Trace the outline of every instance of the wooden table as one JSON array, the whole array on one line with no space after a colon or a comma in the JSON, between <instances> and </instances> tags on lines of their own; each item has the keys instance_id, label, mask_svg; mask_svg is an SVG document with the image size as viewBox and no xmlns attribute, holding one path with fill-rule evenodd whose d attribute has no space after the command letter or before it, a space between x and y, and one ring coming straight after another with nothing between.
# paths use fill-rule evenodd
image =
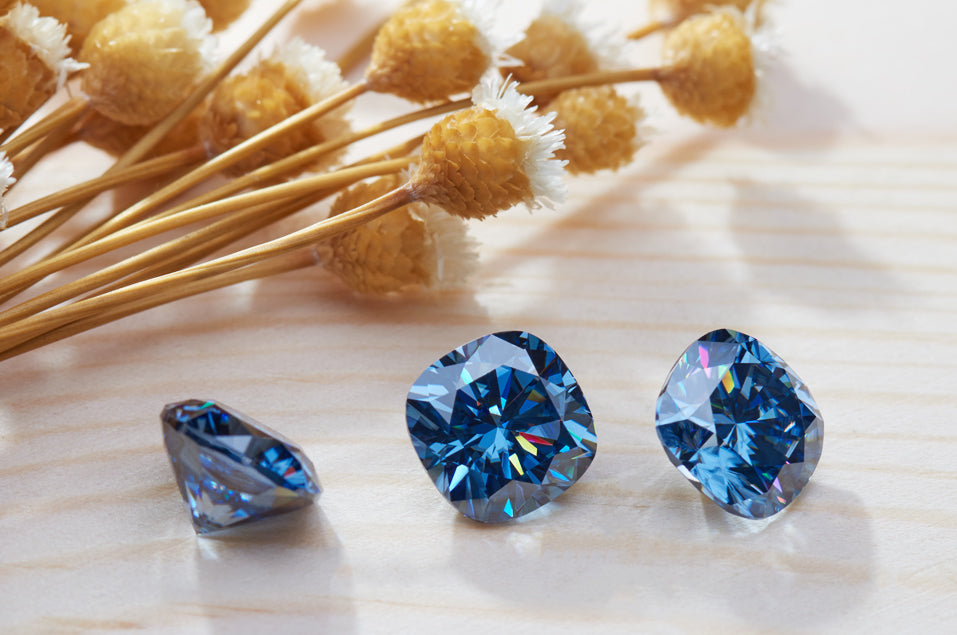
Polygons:
<instances>
[{"instance_id":1,"label":"wooden table","mask_svg":"<svg viewBox=\"0 0 957 635\"><path fill-rule=\"evenodd\" d=\"M807 0L774 7L784 60L766 77L772 100L753 127L717 133L677 120L653 86L642 89L661 133L627 170L570 181L570 200L557 211L511 211L472 228L482 245L481 266L470 290L437 297L359 299L322 271L309 270L170 305L3 364L0 387L0 630L69 632L149 629L162 632L473 633L508 632L953 632L957 612L957 425L957 110L953 109L956 6L928 0L909 3ZM599 455L584 478L560 500L520 523L488 527L463 519L434 491L409 443L403 415L406 391L422 369L447 350L490 331L530 329L556 348L577 376L596 416ZM738 328L761 338L793 365L815 394L826 419L825 454L800 500L770 522L748 522L725 514L698 494L669 464L654 433L654 402L671 364L692 339L718 326ZM317 465L325 491L314 508L216 538L195 537L170 472L157 421L162 404L191 397L215 398L241 409L300 442ZM376 14L361 4L312 2L286 27L336 52ZM49 159L16 192L22 200L95 174L107 161L92 151L74 148ZM588 13L627 26L642 25L646 10L599 0ZM397 101L371 99L359 105L356 117L369 118L398 106ZM260 2L235 31L248 30L270 3ZM654 42L633 53L633 60L653 60Z\"/></svg>"}]
</instances>

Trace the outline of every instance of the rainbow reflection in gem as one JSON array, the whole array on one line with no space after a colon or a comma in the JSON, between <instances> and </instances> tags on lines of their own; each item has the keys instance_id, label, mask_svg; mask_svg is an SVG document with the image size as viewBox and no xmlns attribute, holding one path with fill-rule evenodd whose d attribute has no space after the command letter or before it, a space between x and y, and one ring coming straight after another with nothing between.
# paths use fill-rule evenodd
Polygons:
<instances>
[{"instance_id":1,"label":"rainbow reflection in gem","mask_svg":"<svg viewBox=\"0 0 957 635\"><path fill-rule=\"evenodd\" d=\"M780 511L797 497L808 482L820 458L823 440L823 421L815 401L802 381L786 363L755 338L730 330L717 330L703 336L689 347L674 366L658 399L656 413L657 433L669 459L690 482L726 511L750 519L766 518Z\"/></svg>"},{"instance_id":2,"label":"rainbow reflection in gem","mask_svg":"<svg viewBox=\"0 0 957 635\"><path fill-rule=\"evenodd\" d=\"M456 349L433 364L414 382L407 399L407 422L413 446L436 487L464 515L483 522L502 522L525 515L554 499L574 484L589 466L596 452L596 438L592 416L577 381L554 350L537 337L525 332L503 332L485 336Z\"/></svg>"}]
</instances>

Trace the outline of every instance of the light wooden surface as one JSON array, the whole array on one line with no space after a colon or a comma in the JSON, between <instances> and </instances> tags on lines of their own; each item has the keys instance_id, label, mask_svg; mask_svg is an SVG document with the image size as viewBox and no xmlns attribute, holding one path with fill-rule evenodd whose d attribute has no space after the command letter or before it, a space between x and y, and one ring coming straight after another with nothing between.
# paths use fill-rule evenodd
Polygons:
<instances>
[{"instance_id":1,"label":"light wooden surface","mask_svg":"<svg viewBox=\"0 0 957 635\"><path fill-rule=\"evenodd\" d=\"M957 426L957 335L957 117L952 65L957 53L950 31L957 8L930 0L911 3L783 1L774 9L785 59L768 77L772 97L763 126L717 133L676 120L652 87L645 91L662 133L631 168L570 182L571 199L559 211L510 212L473 228L482 245L482 266L469 293L377 301L354 297L321 271L306 271L177 303L3 364L0 379L0 631L312 632L317 633L666 632L953 633L957 616ZM596 415L599 455L584 478L561 499L523 522L487 528L459 517L430 484L407 439L403 404L408 387L423 368L451 348L490 331L530 329L554 346L576 374ZM727 325L758 336L793 365L815 394L826 420L824 456L805 494L771 523L731 518L705 500L670 466L654 435L654 403L667 371L685 346L702 332ZM196 538L181 504L161 442L158 413L165 402L205 396L236 406L300 442L317 465L325 490L317 507L218 538ZM291 28L336 51L345 46L344 32L374 20L368 4L307 4ZM84 177L106 164L100 155L74 149L52 158L16 194L24 199ZM644 9L594 1L589 11L632 27L643 23ZM356 110L365 119L399 104L373 99Z\"/></svg>"}]
</instances>

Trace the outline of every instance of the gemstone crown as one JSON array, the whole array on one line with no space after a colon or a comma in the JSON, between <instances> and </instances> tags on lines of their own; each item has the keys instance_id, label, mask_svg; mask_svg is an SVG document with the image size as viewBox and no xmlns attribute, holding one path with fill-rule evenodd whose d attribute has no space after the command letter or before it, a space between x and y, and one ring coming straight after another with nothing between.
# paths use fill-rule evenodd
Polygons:
<instances>
[{"instance_id":1,"label":"gemstone crown","mask_svg":"<svg viewBox=\"0 0 957 635\"><path fill-rule=\"evenodd\" d=\"M656 431L668 457L683 475L706 496L730 513L750 519L766 518L780 511L797 497L808 482L820 458L823 439L823 421L813 397L796 373L779 357L754 337L730 330L717 330L703 336L691 345L678 360L671 372L657 402Z\"/></svg>"},{"instance_id":2,"label":"gemstone crown","mask_svg":"<svg viewBox=\"0 0 957 635\"><path fill-rule=\"evenodd\" d=\"M432 364L414 383L407 399L407 423L414 448L438 490L464 515L483 522L502 522L527 514L554 499L578 480L596 455L596 438L593 419L577 381L553 349L533 334L512 331L490 334L461 346Z\"/></svg>"}]
</instances>

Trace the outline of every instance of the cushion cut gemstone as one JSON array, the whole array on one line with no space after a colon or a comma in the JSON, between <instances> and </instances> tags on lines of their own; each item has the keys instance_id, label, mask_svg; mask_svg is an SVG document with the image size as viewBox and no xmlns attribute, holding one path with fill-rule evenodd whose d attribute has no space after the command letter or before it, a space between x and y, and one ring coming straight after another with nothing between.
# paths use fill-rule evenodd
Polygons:
<instances>
[{"instance_id":1,"label":"cushion cut gemstone","mask_svg":"<svg viewBox=\"0 0 957 635\"><path fill-rule=\"evenodd\" d=\"M483 522L502 522L527 514L554 499L577 481L588 468L597 450L593 419L577 381L554 350L537 337L526 332L502 332L481 337L447 354L429 367L412 386L407 400L407 421L414 448L436 486L462 514Z\"/></svg>"},{"instance_id":2,"label":"cushion cut gemstone","mask_svg":"<svg viewBox=\"0 0 957 635\"><path fill-rule=\"evenodd\" d=\"M726 511L750 519L765 518L777 513L795 499L808 482L820 458L823 438L823 422L816 404L803 382L785 362L755 338L730 330L717 330L703 336L687 349L674 366L658 399L656 416L658 436L670 460L689 481Z\"/></svg>"},{"instance_id":3,"label":"cushion cut gemstone","mask_svg":"<svg viewBox=\"0 0 957 635\"><path fill-rule=\"evenodd\" d=\"M206 533L227 527L298 509L311 503L320 490L313 465L297 445L252 419L214 401L189 400L165 406L161 416L164 440L181 493L191 513L194 526L198 533Z\"/></svg>"}]
</instances>

